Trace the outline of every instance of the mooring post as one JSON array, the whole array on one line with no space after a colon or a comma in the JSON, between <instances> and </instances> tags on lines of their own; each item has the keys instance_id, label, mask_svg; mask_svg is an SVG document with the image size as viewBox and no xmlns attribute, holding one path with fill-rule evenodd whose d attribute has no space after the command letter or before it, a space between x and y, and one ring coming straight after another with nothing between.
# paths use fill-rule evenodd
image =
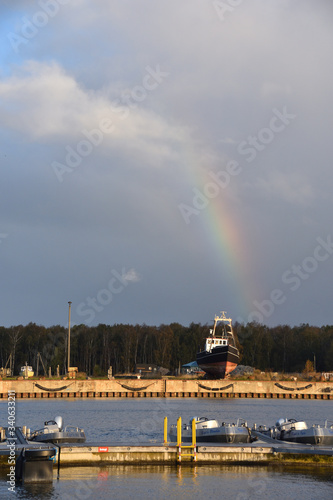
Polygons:
<instances>
[{"instance_id":1,"label":"mooring post","mask_svg":"<svg viewBox=\"0 0 333 500\"><path fill-rule=\"evenodd\" d=\"M177 438L178 456L178 462L181 462L181 427L181 423L182 421L180 416L177 421Z\"/></svg>"},{"instance_id":2,"label":"mooring post","mask_svg":"<svg viewBox=\"0 0 333 500\"><path fill-rule=\"evenodd\" d=\"M60 446L56 447L58 448L58 452L57 461L58 459L57 466L57 478L59 481L60 473L60 460L61 448Z\"/></svg>"},{"instance_id":3,"label":"mooring post","mask_svg":"<svg viewBox=\"0 0 333 500\"><path fill-rule=\"evenodd\" d=\"M193 460L195 461L197 460L196 449L196 421L194 417L192 420L192 438L193 456Z\"/></svg>"},{"instance_id":4,"label":"mooring post","mask_svg":"<svg viewBox=\"0 0 333 500\"><path fill-rule=\"evenodd\" d=\"M164 444L167 444L168 441L167 436L167 424L168 420L166 416L164 419Z\"/></svg>"}]
</instances>

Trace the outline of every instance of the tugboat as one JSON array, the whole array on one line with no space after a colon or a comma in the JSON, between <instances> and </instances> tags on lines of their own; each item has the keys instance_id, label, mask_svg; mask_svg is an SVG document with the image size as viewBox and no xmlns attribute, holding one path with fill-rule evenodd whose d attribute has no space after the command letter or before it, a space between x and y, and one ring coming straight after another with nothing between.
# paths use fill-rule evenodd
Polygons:
<instances>
[{"instance_id":1,"label":"tugboat","mask_svg":"<svg viewBox=\"0 0 333 500\"><path fill-rule=\"evenodd\" d=\"M199 367L209 375L215 378L222 379L226 377L229 373L235 369L239 362L239 352L236 346L235 340L232 327L232 321L230 318L226 318L225 312L221 312L221 316L215 316L213 329L210 330L210 335L206 338L205 347L203 351L197 353L197 363Z\"/></svg>"},{"instance_id":2,"label":"tugboat","mask_svg":"<svg viewBox=\"0 0 333 500\"><path fill-rule=\"evenodd\" d=\"M273 427L259 426L254 426L253 429L262 434L277 440L305 444L329 446L333 446L333 422L325 421L324 425L315 424L309 427L305 421L298 421L294 419L290 419L280 418Z\"/></svg>"},{"instance_id":3,"label":"tugboat","mask_svg":"<svg viewBox=\"0 0 333 500\"><path fill-rule=\"evenodd\" d=\"M209 419L205 417L194 417L190 419L189 424L184 424L181 430L182 442L192 442L192 421L195 420L196 428L196 442L232 443L248 443L252 441L251 436L251 432L247 425L247 422L238 418L236 423L227 423L223 422L220 426L217 420ZM177 425L171 425L169 432L170 442L177 442Z\"/></svg>"},{"instance_id":4,"label":"tugboat","mask_svg":"<svg viewBox=\"0 0 333 500\"><path fill-rule=\"evenodd\" d=\"M63 429L63 421L61 416L57 416L54 420L46 421L43 428L32 432L30 436L30 441L40 442L63 443L82 443L86 441L86 437L83 429L77 427L71 426L67 426Z\"/></svg>"}]
</instances>

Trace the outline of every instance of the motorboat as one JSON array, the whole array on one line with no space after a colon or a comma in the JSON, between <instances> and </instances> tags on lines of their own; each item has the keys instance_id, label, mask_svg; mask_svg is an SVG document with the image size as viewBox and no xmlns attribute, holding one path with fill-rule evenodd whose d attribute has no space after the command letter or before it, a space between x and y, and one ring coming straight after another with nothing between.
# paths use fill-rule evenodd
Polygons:
<instances>
[{"instance_id":1,"label":"motorboat","mask_svg":"<svg viewBox=\"0 0 333 500\"><path fill-rule=\"evenodd\" d=\"M36 430L31 433L29 438L31 441L40 442L63 443L82 443L86 441L86 438L84 430L74 426L69 426L63 427L63 420L61 416L57 416L54 420L44 422L44 426L42 429Z\"/></svg>"},{"instance_id":2,"label":"motorboat","mask_svg":"<svg viewBox=\"0 0 333 500\"><path fill-rule=\"evenodd\" d=\"M195 420L196 442L232 443L247 443L251 442L251 432L247 425L246 421L242 419L238 419L236 423L230 423L222 422L220 426L217 420L206 418L208 417L192 417L188 423L181 426L181 438L182 442L192 442L192 421ZM171 442L177 442L177 425L171 425L169 432L169 437Z\"/></svg>"},{"instance_id":3,"label":"motorboat","mask_svg":"<svg viewBox=\"0 0 333 500\"><path fill-rule=\"evenodd\" d=\"M271 438L283 441L314 445L333 446L333 422L326 420L324 425L315 424L309 427L305 421L300 421L293 419L280 418L276 423L275 426L269 427L261 425L259 426L254 425L253 430Z\"/></svg>"},{"instance_id":4,"label":"motorboat","mask_svg":"<svg viewBox=\"0 0 333 500\"><path fill-rule=\"evenodd\" d=\"M222 379L226 377L229 373L235 369L239 362L239 352L237 348L233 331L231 318L227 318L225 312L221 312L221 316L215 316L213 327L205 341L205 348L197 353L197 364L206 374L215 378Z\"/></svg>"}]
</instances>

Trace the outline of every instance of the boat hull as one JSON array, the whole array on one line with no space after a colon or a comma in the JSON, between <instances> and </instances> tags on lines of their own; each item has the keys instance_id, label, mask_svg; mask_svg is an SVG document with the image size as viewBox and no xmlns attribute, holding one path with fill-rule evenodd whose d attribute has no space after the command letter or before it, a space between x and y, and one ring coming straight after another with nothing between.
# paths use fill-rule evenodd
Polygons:
<instances>
[{"instance_id":1,"label":"boat hull","mask_svg":"<svg viewBox=\"0 0 333 500\"><path fill-rule=\"evenodd\" d=\"M35 436L31 441L38 442L62 443L85 443L86 439L84 431L73 432L69 431L58 431L43 434L42 433Z\"/></svg>"},{"instance_id":2,"label":"boat hull","mask_svg":"<svg viewBox=\"0 0 333 500\"><path fill-rule=\"evenodd\" d=\"M269 437L280 441L314 445L333 446L333 425L314 425L312 427L308 427L305 421L286 420L280 419L275 426L269 428L265 426L260 426L253 429L262 434Z\"/></svg>"},{"instance_id":3,"label":"boat hull","mask_svg":"<svg viewBox=\"0 0 333 500\"><path fill-rule=\"evenodd\" d=\"M246 427L241 427L230 425L211 429L207 429L197 430L196 435L196 442L205 443L249 443L251 439L250 433ZM187 442L192 442L192 433L191 429L182 429L182 442L189 443ZM177 431L176 427L172 427L169 432L170 442L177 442Z\"/></svg>"},{"instance_id":4,"label":"boat hull","mask_svg":"<svg viewBox=\"0 0 333 500\"><path fill-rule=\"evenodd\" d=\"M202 351L197 354L197 363L199 367L209 375L215 378L223 379L232 371L235 369L239 362L239 353L237 348L229 345L214 348L211 352Z\"/></svg>"},{"instance_id":5,"label":"boat hull","mask_svg":"<svg viewBox=\"0 0 333 500\"><path fill-rule=\"evenodd\" d=\"M303 444L319 445L326 446L333 446L333 429L322 427L312 427L305 430L297 431L293 431L286 433L281 432L279 439L283 441L298 443Z\"/></svg>"}]
</instances>

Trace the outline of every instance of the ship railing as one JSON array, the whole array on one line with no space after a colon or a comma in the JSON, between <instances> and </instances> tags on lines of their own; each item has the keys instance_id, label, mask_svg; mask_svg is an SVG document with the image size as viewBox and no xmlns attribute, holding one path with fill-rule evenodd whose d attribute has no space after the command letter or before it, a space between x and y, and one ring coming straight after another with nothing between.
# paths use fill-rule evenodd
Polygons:
<instances>
[{"instance_id":1,"label":"ship railing","mask_svg":"<svg viewBox=\"0 0 333 500\"><path fill-rule=\"evenodd\" d=\"M30 435L31 439L39 435L46 434L48 434L56 432L80 432L81 434L85 430L76 426L71 426L69 425L62 429L59 429L59 427L53 424L48 424L50 425L37 430L34 430Z\"/></svg>"},{"instance_id":2,"label":"ship railing","mask_svg":"<svg viewBox=\"0 0 333 500\"><path fill-rule=\"evenodd\" d=\"M244 427L248 427L247 421L244 419L240 417L240 418L237 419L237 426L239 427L243 426Z\"/></svg>"},{"instance_id":3,"label":"ship railing","mask_svg":"<svg viewBox=\"0 0 333 500\"><path fill-rule=\"evenodd\" d=\"M39 435L43 434L47 434L52 433L56 431L59 431L58 427L54 426L54 428L45 427L41 429L35 430L30 434L31 438L32 438Z\"/></svg>"},{"instance_id":4,"label":"ship railing","mask_svg":"<svg viewBox=\"0 0 333 500\"><path fill-rule=\"evenodd\" d=\"M67 432L83 432L83 429L75 426L67 426L63 429L61 429L62 431Z\"/></svg>"},{"instance_id":5,"label":"ship railing","mask_svg":"<svg viewBox=\"0 0 333 500\"><path fill-rule=\"evenodd\" d=\"M177 421L177 445L178 451L177 458L177 462L181 462L182 457L190 457L193 461L197 461L196 444L196 421L194 417L192 420L192 445L183 445L182 442L181 436L182 424L182 420L180 416ZM185 450L185 453L182 451Z\"/></svg>"}]
</instances>

